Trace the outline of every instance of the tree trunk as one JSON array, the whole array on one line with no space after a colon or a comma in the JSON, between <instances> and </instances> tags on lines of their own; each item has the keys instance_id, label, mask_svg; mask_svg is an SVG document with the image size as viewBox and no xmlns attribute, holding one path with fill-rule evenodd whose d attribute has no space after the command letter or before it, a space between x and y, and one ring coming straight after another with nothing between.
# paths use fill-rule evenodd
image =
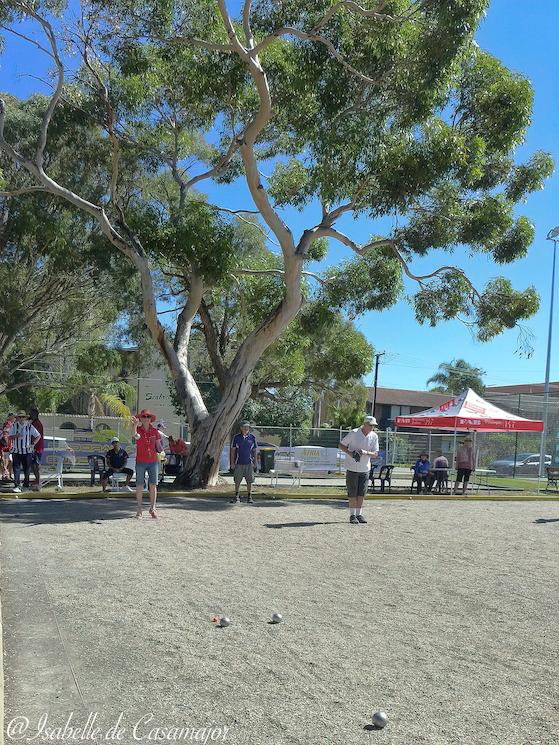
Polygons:
<instances>
[{"instance_id":1,"label":"tree trunk","mask_svg":"<svg viewBox=\"0 0 559 745\"><path fill-rule=\"evenodd\" d=\"M202 488L216 485L218 480L220 460L224 445L228 443L230 434L251 391L250 379L254 367L245 364L242 373L237 374L233 372L230 376L221 400L216 410L208 415L194 427L191 436L190 451L185 465L182 471L175 479L175 485L185 488Z\"/></svg>"},{"instance_id":2,"label":"tree trunk","mask_svg":"<svg viewBox=\"0 0 559 745\"><path fill-rule=\"evenodd\" d=\"M174 484L184 488L203 488L216 485L218 480L220 459L223 448L229 437L234 422L227 422L223 420L216 420L211 414L207 419L196 428L191 434L190 451L185 465L181 473L177 475Z\"/></svg>"}]
</instances>

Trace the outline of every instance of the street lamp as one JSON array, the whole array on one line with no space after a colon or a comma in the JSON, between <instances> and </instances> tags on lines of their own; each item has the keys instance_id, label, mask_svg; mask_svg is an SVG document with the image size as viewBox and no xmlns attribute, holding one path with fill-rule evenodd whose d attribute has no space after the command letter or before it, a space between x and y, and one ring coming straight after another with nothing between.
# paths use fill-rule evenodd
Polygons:
<instances>
[{"instance_id":1,"label":"street lamp","mask_svg":"<svg viewBox=\"0 0 559 745\"><path fill-rule=\"evenodd\" d=\"M544 428L543 428L540 452L540 460L539 477L544 476L545 470L545 462L547 435L549 400L549 387L551 350L555 285L555 273L557 246L557 242L559 239L559 225L548 233L547 240L552 240L554 245L553 254L551 294L547 350L546 370L544 390L543 417Z\"/></svg>"}]
</instances>

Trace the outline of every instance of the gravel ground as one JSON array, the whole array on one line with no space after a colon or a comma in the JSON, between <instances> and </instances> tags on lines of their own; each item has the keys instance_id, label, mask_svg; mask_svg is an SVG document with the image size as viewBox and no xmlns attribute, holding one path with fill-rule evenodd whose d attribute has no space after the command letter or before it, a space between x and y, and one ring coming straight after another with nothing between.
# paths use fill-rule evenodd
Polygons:
<instances>
[{"instance_id":1,"label":"gravel ground","mask_svg":"<svg viewBox=\"0 0 559 745\"><path fill-rule=\"evenodd\" d=\"M343 502L258 502L254 505L229 506L224 500L166 499L160 503L160 521L134 521L131 500L2 503L0 528L6 688L6 723L19 714L30 718L30 735L41 712L49 712L49 725L61 726L73 711L72 726L84 725L89 713L95 713L101 742L122 711L120 743L154 740L153 726L165 728L168 741L211 742L209 726L213 741L257 745L353 745L359 743L402 745L557 745L559 741L558 541L559 503L529 503L376 501L366 504L367 525L351 526ZM391 719L385 730L372 730L371 714L381 708ZM211 619L223 613L233 619L230 628L218 629ZM275 626L268 623L273 611L282 612L285 622Z\"/></svg>"}]
</instances>

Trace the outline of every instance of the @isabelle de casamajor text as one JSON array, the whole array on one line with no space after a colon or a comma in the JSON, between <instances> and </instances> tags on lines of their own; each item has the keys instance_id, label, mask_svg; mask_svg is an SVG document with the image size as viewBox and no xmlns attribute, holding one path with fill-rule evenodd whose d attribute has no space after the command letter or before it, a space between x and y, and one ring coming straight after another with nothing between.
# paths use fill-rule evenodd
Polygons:
<instances>
[{"instance_id":1,"label":"@isabelle de casamajor text","mask_svg":"<svg viewBox=\"0 0 559 745\"><path fill-rule=\"evenodd\" d=\"M224 725L216 725L194 726L190 724L160 724L150 712L142 715L130 722L126 722L124 712L120 713L115 721L108 725L102 725L102 718L98 712L91 712L85 721L79 721L71 711L63 722L51 720L46 712L35 721L21 715L13 718L6 724L6 738L11 741L32 742L97 742L101 741L129 743L134 741L141 742L194 742L203 744L219 742L227 742L232 727Z\"/></svg>"}]
</instances>

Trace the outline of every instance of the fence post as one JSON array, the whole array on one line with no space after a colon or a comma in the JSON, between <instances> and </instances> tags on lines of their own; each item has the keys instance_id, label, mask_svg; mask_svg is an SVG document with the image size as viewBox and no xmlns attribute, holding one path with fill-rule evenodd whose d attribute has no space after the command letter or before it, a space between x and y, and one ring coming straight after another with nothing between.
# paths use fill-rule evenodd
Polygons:
<instances>
[{"instance_id":1,"label":"fence post","mask_svg":"<svg viewBox=\"0 0 559 745\"><path fill-rule=\"evenodd\" d=\"M292 448L292 424L290 424L289 427L289 445L290 451Z\"/></svg>"}]
</instances>

